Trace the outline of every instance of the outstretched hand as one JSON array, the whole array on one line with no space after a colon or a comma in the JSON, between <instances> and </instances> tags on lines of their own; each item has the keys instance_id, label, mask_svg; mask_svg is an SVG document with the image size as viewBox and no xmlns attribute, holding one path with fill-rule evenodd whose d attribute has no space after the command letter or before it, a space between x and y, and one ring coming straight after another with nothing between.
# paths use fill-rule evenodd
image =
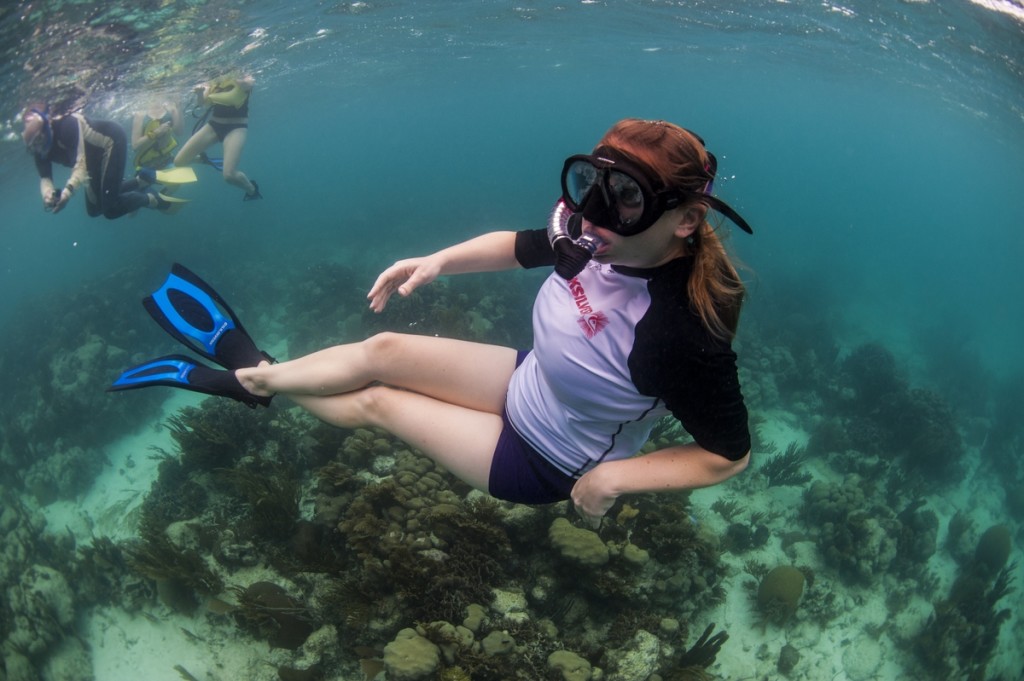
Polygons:
<instances>
[{"instance_id":1,"label":"outstretched hand","mask_svg":"<svg viewBox=\"0 0 1024 681\"><path fill-rule=\"evenodd\" d=\"M434 259L430 257L422 257L402 260L395 263L380 274L367 296L370 303L370 309L379 313L384 309L392 294L396 292L403 297L410 295L415 289L436 279L440 272L440 264Z\"/></svg>"}]
</instances>

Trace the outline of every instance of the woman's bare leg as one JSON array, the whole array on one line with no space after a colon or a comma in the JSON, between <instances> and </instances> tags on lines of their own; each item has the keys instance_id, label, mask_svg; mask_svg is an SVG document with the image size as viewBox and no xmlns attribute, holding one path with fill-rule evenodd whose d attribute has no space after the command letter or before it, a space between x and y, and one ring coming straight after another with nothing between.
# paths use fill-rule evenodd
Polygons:
<instances>
[{"instance_id":1,"label":"woman's bare leg","mask_svg":"<svg viewBox=\"0 0 1024 681\"><path fill-rule=\"evenodd\" d=\"M515 367L516 351L510 348L437 337L390 333L382 333L358 343L336 346L287 362L238 370L236 374L244 388L256 395L284 394L294 398L301 395L322 396L345 394L378 382L416 392L442 402L492 414L501 414L508 385Z\"/></svg>"},{"instance_id":2,"label":"woman's bare leg","mask_svg":"<svg viewBox=\"0 0 1024 681\"><path fill-rule=\"evenodd\" d=\"M218 140L215 132L209 124L205 124L195 134L191 136L179 150L176 155L173 162L175 166L185 166L193 163L199 154Z\"/></svg>"},{"instance_id":3,"label":"woman's bare leg","mask_svg":"<svg viewBox=\"0 0 1024 681\"><path fill-rule=\"evenodd\" d=\"M386 430L426 455L465 482L482 491L487 491L489 475L495 447L503 426L501 416L453 404L410 391L383 386L374 386L345 394L322 397L303 395L289 395L291 399L315 416L329 424L347 428L375 426Z\"/></svg>"},{"instance_id":4,"label":"woman's bare leg","mask_svg":"<svg viewBox=\"0 0 1024 681\"><path fill-rule=\"evenodd\" d=\"M242 189L248 194L255 193L256 188L245 174L238 167L243 149L247 139L247 128L236 128L227 133L222 143L223 151L223 160L222 177L228 183Z\"/></svg>"}]
</instances>

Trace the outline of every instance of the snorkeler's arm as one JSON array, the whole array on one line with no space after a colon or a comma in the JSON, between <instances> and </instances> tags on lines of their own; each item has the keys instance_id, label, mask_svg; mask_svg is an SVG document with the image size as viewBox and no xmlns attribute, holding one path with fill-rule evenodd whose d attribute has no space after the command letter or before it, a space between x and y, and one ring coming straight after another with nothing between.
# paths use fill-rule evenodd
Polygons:
<instances>
[{"instance_id":1,"label":"snorkeler's arm","mask_svg":"<svg viewBox=\"0 0 1024 681\"><path fill-rule=\"evenodd\" d=\"M88 180L89 176L87 165L87 157L85 148L86 130L86 124L83 118L79 114L74 114L79 126L78 144L75 163L65 188L65 191L70 190L72 193Z\"/></svg>"},{"instance_id":2,"label":"snorkeler's arm","mask_svg":"<svg viewBox=\"0 0 1024 681\"><path fill-rule=\"evenodd\" d=\"M500 271L519 267L514 251L515 233L510 231L498 231L485 234L447 248L427 256L398 261L380 274L367 296L370 301L370 308L376 312L382 311L391 295L397 291L403 297L408 296L418 287L431 282L439 276L476 272Z\"/></svg>"},{"instance_id":3,"label":"snorkeler's arm","mask_svg":"<svg viewBox=\"0 0 1024 681\"><path fill-rule=\"evenodd\" d=\"M76 190L89 179L87 164L87 158L85 149L86 127L86 122L79 114L73 114L79 128L78 143L75 162L70 176L65 186L59 193L53 192L49 201L44 195L44 206L55 214L61 212L71 199Z\"/></svg>"},{"instance_id":4,"label":"snorkeler's arm","mask_svg":"<svg viewBox=\"0 0 1024 681\"><path fill-rule=\"evenodd\" d=\"M578 513L593 526L599 525L600 519L622 494L690 490L718 484L743 471L749 463L749 452L737 460L732 460L703 448L695 443L673 446L644 455L626 459L604 462L584 474L576 483L572 491L572 499Z\"/></svg>"},{"instance_id":5,"label":"snorkeler's arm","mask_svg":"<svg viewBox=\"0 0 1024 681\"><path fill-rule=\"evenodd\" d=\"M167 105L171 112L171 117L172 133L179 135L183 133L183 119L180 107L176 104L169 104Z\"/></svg>"},{"instance_id":6,"label":"snorkeler's arm","mask_svg":"<svg viewBox=\"0 0 1024 681\"><path fill-rule=\"evenodd\" d=\"M40 190L41 196L44 206L47 210L52 209L55 202L54 191L55 193L55 187L51 177L40 177Z\"/></svg>"},{"instance_id":7,"label":"snorkeler's arm","mask_svg":"<svg viewBox=\"0 0 1024 681\"><path fill-rule=\"evenodd\" d=\"M133 116L132 127L132 146L133 150L140 151L143 146L147 147L152 145L153 140L146 136L143 131L143 114L137 114Z\"/></svg>"}]
</instances>

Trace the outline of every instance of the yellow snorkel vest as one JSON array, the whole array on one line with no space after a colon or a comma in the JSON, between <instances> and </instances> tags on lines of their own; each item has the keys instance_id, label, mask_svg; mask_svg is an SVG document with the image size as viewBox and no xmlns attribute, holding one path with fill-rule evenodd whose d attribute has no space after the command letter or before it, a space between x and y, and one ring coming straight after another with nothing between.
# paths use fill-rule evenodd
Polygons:
<instances>
[{"instance_id":1,"label":"yellow snorkel vest","mask_svg":"<svg viewBox=\"0 0 1024 681\"><path fill-rule=\"evenodd\" d=\"M235 79L232 78L214 83L207 94L207 99L215 104L223 105L238 108L246 101L247 93L240 87Z\"/></svg>"},{"instance_id":2,"label":"yellow snorkel vest","mask_svg":"<svg viewBox=\"0 0 1024 681\"><path fill-rule=\"evenodd\" d=\"M136 155L134 161L136 169L144 167L149 167L160 169L170 164L173 159L173 152L178 144L176 139L172 133L168 133L165 137L155 140L151 146ZM145 125L143 129L144 134L149 137L155 134L155 130L162 124L161 120L151 118Z\"/></svg>"}]
</instances>

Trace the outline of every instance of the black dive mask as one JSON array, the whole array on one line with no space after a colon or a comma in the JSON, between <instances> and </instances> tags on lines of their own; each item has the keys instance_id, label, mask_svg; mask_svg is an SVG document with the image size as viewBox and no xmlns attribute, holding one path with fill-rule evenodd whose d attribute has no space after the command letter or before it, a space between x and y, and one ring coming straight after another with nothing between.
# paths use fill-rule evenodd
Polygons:
<instances>
[{"instance_id":1,"label":"black dive mask","mask_svg":"<svg viewBox=\"0 0 1024 681\"><path fill-rule=\"evenodd\" d=\"M33 108L29 113L37 115L40 119L42 123L40 130L28 144L27 149L30 153L40 157L45 157L51 150L53 143L53 136L52 125L48 114L49 106L45 111Z\"/></svg>"},{"instance_id":2,"label":"black dive mask","mask_svg":"<svg viewBox=\"0 0 1024 681\"><path fill-rule=\"evenodd\" d=\"M574 155L566 160L561 174L562 199L571 211L578 212L591 223L624 236L633 236L651 227L665 212L681 204L685 199L698 197L713 209L723 214L746 232L752 233L752 229L734 210L722 201L710 195L717 164L715 157L708 151L710 180L700 192L665 189L652 171L613 148L602 145L592 155Z\"/></svg>"}]
</instances>

